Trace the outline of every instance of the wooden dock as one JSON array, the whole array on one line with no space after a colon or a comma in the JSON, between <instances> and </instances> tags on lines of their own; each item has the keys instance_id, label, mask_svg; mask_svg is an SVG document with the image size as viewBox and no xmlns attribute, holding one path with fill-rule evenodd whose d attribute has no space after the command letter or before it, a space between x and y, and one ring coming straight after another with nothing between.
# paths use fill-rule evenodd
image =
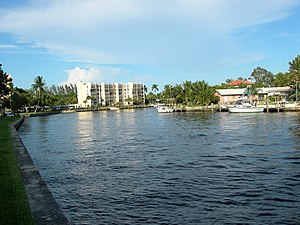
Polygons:
<instances>
[{"instance_id":1,"label":"wooden dock","mask_svg":"<svg viewBox=\"0 0 300 225\"><path fill-rule=\"evenodd\" d=\"M207 111L224 112L228 112L228 109L225 107L224 106L222 107L218 105L214 105L212 106L208 106L190 107L186 107L182 109L175 109L174 112L184 112L203 111ZM265 105L264 109L264 112L300 112L300 105L299 105L292 107L286 107L279 105L269 105L267 108Z\"/></svg>"}]
</instances>

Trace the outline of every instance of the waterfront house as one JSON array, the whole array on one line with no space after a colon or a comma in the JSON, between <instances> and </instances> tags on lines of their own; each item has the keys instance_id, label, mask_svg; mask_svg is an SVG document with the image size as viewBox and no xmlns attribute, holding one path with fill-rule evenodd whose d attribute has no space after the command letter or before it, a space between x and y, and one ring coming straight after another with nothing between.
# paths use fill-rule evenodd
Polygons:
<instances>
[{"instance_id":1,"label":"waterfront house","mask_svg":"<svg viewBox=\"0 0 300 225\"><path fill-rule=\"evenodd\" d=\"M214 94L215 96L219 97L220 100L219 101L220 104L227 104L235 101L242 96L243 93L245 92L246 88L240 88L236 89L217 89Z\"/></svg>"},{"instance_id":2,"label":"waterfront house","mask_svg":"<svg viewBox=\"0 0 300 225\"><path fill-rule=\"evenodd\" d=\"M237 87L241 85L250 85L254 84L254 83L248 80L235 80L226 84L228 86L232 86Z\"/></svg>"},{"instance_id":3,"label":"waterfront house","mask_svg":"<svg viewBox=\"0 0 300 225\"><path fill-rule=\"evenodd\" d=\"M288 86L284 87L277 87L259 88L257 89L258 93L257 95L253 96L251 96L259 102L263 102L268 98L266 97L274 96L278 96L285 99L291 92L293 90L291 87ZM236 101L236 100L242 96L246 89L247 88L239 88L235 89L217 89L214 94L214 95L218 96L220 100L219 103L222 104L229 104Z\"/></svg>"}]
</instances>

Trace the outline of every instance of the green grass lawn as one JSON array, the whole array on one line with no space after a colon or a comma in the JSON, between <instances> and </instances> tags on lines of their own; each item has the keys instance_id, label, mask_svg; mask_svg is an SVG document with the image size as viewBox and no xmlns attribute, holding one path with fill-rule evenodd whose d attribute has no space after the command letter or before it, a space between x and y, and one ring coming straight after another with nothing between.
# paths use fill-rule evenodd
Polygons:
<instances>
[{"instance_id":1,"label":"green grass lawn","mask_svg":"<svg viewBox=\"0 0 300 225\"><path fill-rule=\"evenodd\" d=\"M0 119L0 225L29 225L33 224L30 210L26 193L24 189L22 178L19 171L18 161L16 156L9 125L14 122L19 118L17 117L7 117Z\"/></svg>"}]
</instances>

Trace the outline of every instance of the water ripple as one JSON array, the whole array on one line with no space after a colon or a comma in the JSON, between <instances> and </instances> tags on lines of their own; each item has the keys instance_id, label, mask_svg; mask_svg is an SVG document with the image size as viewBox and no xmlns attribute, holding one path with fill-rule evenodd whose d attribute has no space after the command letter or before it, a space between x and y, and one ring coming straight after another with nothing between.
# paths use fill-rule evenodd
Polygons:
<instances>
[{"instance_id":1,"label":"water ripple","mask_svg":"<svg viewBox=\"0 0 300 225\"><path fill-rule=\"evenodd\" d=\"M131 111L129 110L114 112L90 112L30 118L26 120L20 131L21 136L34 161L71 224L223 224L300 224L300 182L299 115L295 113L281 113L253 115L236 115L224 113L189 113L159 114L153 109Z\"/></svg>"}]
</instances>

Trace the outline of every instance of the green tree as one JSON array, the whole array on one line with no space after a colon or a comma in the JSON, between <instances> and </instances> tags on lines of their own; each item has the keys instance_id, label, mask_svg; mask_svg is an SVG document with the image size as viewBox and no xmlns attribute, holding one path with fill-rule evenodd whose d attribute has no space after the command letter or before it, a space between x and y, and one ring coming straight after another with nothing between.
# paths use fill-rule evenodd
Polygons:
<instances>
[{"instance_id":1,"label":"green tree","mask_svg":"<svg viewBox=\"0 0 300 225\"><path fill-rule=\"evenodd\" d=\"M176 84L173 88L173 97L176 105L177 104L181 104L183 103L185 99L184 92L182 85Z\"/></svg>"},{"instance_id":2,"label":"green tree","mask_svg":"<svg viewBox=\"0 0 300 225\"><path fill-rule=\"evenodd\" d=\"M249 85L247 86L245 91L244 94L245 95L249 98L251 98L256 95L258 95L259 91L259 86L260 88L259 84L252 84L254 85Z\"/></svg>"},{"instance_id":3,"label":"green tree","mask_svg":"<svg viewBox=\"0 0 300 225\"><path fill-rule=\"evenodd\" d=\"M103 106L104 99L101 97L100 100L100 105ZM76 103L77 101L77 94L76 96Z\"/></svg>"},{"instance_id":4,"label":"green tree","mask_svg":"<svg viewBox=\"0 0 300 225\"><path fill-rule=\"evenodd\" d=\"M0 64L0 110L5 109L5 107L8 107L10 103L10 99L12 92L12 79L10 75L2 70L2 64Z\"/></svg>"},{"instance_id":5,"label":"green tree","mask_svg":"<svg viewBox=\"0 0 300 225\"><path fill-rule=\"evenodd\" d=\"M77 103L77 99L76 86L75 86L71 84L69 85L57 86L53 85L50 87L45 86L44 89L44 90L47 94L46 98L45 99L45 104L52 106L62 105L75 104Z\"/></svg>"},{"instance_id":6,"label":"green tree","mask_svg":"<svg viewBox=\"0 0 300 225\"><path fill-rule=\"evenodd\" d=\"M124 100L130 105L133 104L133 99L129 97Z\"/></svg>"},{"instance_id":7,"label":"green tree","mask_svg":"<svg viewBox=\"0 0 300 225\"><path fill-rule=\"evenodd\" d=\"M217 103L220 99L214 95L215 89L217 88L209 86L207 82L203 81L198 81L193 83L190 81L186 81L181 85L177 84L173 86L171 85L166 85L164 86L164 90L160 93L163 100L168 103L182 104L183 103L187 105L191 104L195 104L208 105L212 103Z\"/></svg>"},{"instance_id":8,"label":"green tree","mask_svg":"<svg viewBox=\"0 0 300 225\"><path fill-rule=\"evenodd\" d=\"M38 101L38 105L42 104L41 103L42 97L42 93L46 92L44 91L44 87L46 84L45 79L44 81L42 76L37 76L34 80L35 83L33 84L32 85L33 90L36 92L37 92Z\"/></svg>"},{"instance_id":9,"label":"green tree","mask_svg":"<svg viewBox=\"0 0 300 225\"><path fill-rule=\"evenodd\" d=\"M251 74L251 75L255 80L256 82L264 85L271 86L273 85L274 77L274 75L269 71L263 68L259 67L255 68Z\"/></svg>"},{"instance_id":10,"label":"green tree","mask_svg":"<svg viewBox=\"0 0 300 225\"><path fill-rule=\"evenodd\" d=\"M155 101L157 97L158 96L153 93L151 92L147 94L146 97L146 103L150 103L151 104L155 103ZM126 98L125 101L127 101Z\"/></svg>"},{"instance_id":11,"label":"green tree","mask_svg":"<svg viewBox=\"0 0 300 225\"><path fill-rule=\"evenodd\" d=\"M86 108L87 100L84 100L83 103L85 104L85 108Z\"/></svg>"},{"instance_id":12,"label":"green tree","mask_svg":"<svg viewBox=\"0 0 300 225\"><path fill-rule=\"evenodd\" d=\"M13 93L11 97L11 107L12 111L17 112L17 111L25 108L30 104L31 96L29 93L24 90L20 88L14 88Z\"/></svg>"},{"instance_id":13,"label":"green tree","mask_svg":"<svg viewBox=\"0 0 300 225\"><path fill-rule=\"evenodd\" d=\"M193 87L195 92L195 96L194 103L197 104L203 104L208 105L211 101L211 95L213 94L212 91L207 82L203 81L198 81L194 83Z\"/></svg>"},{"instance_id":14,"label":"green tree","mask_svg":"<svg viewBox=\"0 0 300 225\"><path fill-rule=\"evenodd\" d=\"M291 75L292 75L295 80L296 81L300 81L300 55L298 55L295 59L290 62L289 63L289 71Z\"/></svg>"},{"instance_id":15,"label":"green tree","mask_svg":"<svg viewBox=\"0 0 300 225\"><path fill-rule=\"evenodd\" d=\"M300 55L297 56L297 57L290 62L289 63L290 67L289 68L289 72L295 76L300 80Z\"/></svg>"},{"instance_id":16,"label":"green tree","mask_svg":"<svg viewBox=\"0 0 300 225\"><path fill-rule=\"evenodd\" d=\"M273 77L275 78L273 84L278 87L283 86L290 86L294 85L295 82L293 78L292 74L288 73L283 73L281 72L277 74Z\"/></svg>"},{"instance_id":17,"label":"green tree","mask_svg":"<svg viewBox=\"0 0 300 225\"><path fill-rule=\"evenodd\" d=\"M155 94L159 89L158 90L158 85L157 84L153 84L151 90L154 91Z\"/></svg>"},{"instance_id":18,"label":"green tree","mask_svg":"<svg viewBox=\"0 0 300 225\"><path fill-rule=\"evenodd\" d=\"M295 84L296 94L295 92L296 101L298 101L299 97L299 93L298 89L300 80L300 56L298 55L295 59L290 62L289 63L289 71L291 75L293 80L294 80Z\"/></svg>"},{"instance_id":19,"label":"green tree","mask_svg":"<svg viewBox=\"0 0 300 225\"><path fill-rule=\"evenodd\" d=\"M164 102L171 103L172 103L173 99L173 89L172 85L168 84L164 86L164 90L162 94L163 98L166 101Z\"/></svg>"},{"instance_id":20,"label":"green tree","mask_svg":"<svg viewBox=\"0 0 300 225\"><path fill-rule=\"evenodd\" d=\"M183 92L185 104L188 104L191 99L193 91L192 84L192 82L190 81L185 81L183 84Z\"/></svg>"},{"instance_id":21,"label":"green tree","mask_svg":"<svg viewBox=\"0 0 300 225\"><path fill-rule=\"evenodd\" d=\"M228 78L230 79L226 79L226 81L225 81L227 84L234 81L232 78Z\"/></svg>"},{"instance_id":22,"label":"green tree","mask_svg":"<svg viewBox=\"0 0 300 225\"><path fill-rule=\"evenodd\" d=\"M93 96L87 96L86 99L87 103L90 99L91 104L90 107L96 103L96 98Z\"/></svg>"},{"instance_id":23,"label":"green tree","mask_svg":"<svg viewBox=\"0 0 300 225\"><path fill-rule=\"evenodd\" d=\"M134 98L132 101L134 106L135 105L141 105L143 102L143 98L139 97L140 98Z\"/></svg>"}]
</instances>

